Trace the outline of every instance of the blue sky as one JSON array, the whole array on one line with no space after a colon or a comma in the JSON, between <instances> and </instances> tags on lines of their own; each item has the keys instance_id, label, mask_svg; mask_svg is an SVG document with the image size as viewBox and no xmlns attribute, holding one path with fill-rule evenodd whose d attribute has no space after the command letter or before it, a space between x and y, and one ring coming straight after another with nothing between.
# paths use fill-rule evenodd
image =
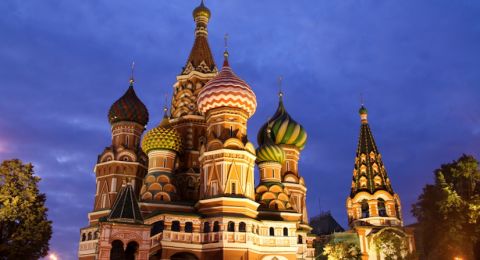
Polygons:
<instances>
[{"instance_id":1,"label":"blue sky","mask_svg":"<svg viewBox=\"0 0 480 260\"><path fill-rule=\"evenodd\" d=\"M342 225L346 226L345 198L348 194L360 124L358 113L360 94L364 95L372 129L394 188L401 196L406 223L415 222L408 211L426 183L432 181L432 171L441 164L456 159L463 153L480 156L480 2L471 0L399 0L303 0L299 1L209 0L206 5L213 11L208 33L217 64L221 64L224 34L229 33L230 63L236 73L249 83L257 95L258 107L249 124L250 139L255 141L258 128L274 112L277 102L276 78L280 75L284 77L285 106L294 119L304 125L309 135L306 148L302 153L300 170L308 185L308 202L310 217L323 210L330 210ZM87 213L92 209L95 184L93 169L97 155L109 144L110 134L107 113L109 106L127 89L131 61L136 60L136 92L151 111L150 127L160 121L164 93L171 95L176 76L184 65L192 44L194 25L190 14L199 1L107 0L2 0L0 4L0 90L0 160L18 158L35 165L36 173L42 177L41 190L47 194L50 220L55 224L50 250L59 253L61 259L75 259L79 236L79 229L87 224Z\"/></svg>"}]
</instances>

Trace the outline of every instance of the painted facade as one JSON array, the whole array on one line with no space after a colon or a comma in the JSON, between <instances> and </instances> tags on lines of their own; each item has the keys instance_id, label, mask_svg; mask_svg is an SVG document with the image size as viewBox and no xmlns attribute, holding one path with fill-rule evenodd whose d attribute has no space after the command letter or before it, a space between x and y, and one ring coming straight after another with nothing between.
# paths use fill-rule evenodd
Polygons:
<instances>
[{"instance_id":1,"label":"painted facade","mask_svg":"<svg viewBox=\"0 0 480 260\"><path fill-rule=\"evenodd\" d=\"M176 79L170 109L164 108L164 119L154 127L144 133L149 118L147 109L135 93L133 76L126 93L112 105L109 114L113 142L99 155L95 170L97 186L93 211L88 214L89 225L81 230L78 255L80 259L253 259L263 260L278 259L313 259L314 253L306 209L306 188L304 180L298 170L298 161L307 139L306 130L288 114L283 104L281 92L277 112L258 132L258 149L247 137L248 120L256 112L257 102L253 89L235 73L230 64L229 52L225 51L223 66L218 70L209 46L207 27L212 14L203 2L192 12L195 23L195 40L185 66ZM255 184L255 166L260 171L260 183Z\"/></svg>"}]
</instances>

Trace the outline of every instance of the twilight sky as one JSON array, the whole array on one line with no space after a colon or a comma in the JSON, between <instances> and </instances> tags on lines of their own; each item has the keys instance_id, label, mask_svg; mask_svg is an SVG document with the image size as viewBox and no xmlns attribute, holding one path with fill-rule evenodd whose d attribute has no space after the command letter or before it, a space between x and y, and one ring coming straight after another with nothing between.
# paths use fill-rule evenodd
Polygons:
<instances>
[{"instance_id":1,"label":"twilight sky","mask_svg":"<svg viewBox=\"0 0 480 260\"><path fill-rule=\"evenodd\" d=\"M273 114L277 104L276 78L282 74L284 78L285 105L290 114L308 130L309 138L300 163L300 173L306 178L310 217L328 209L342 225L346 227L345 199L349 192L355 152L360 124L358 113L360 92L364 95L371 126L395 191L401 196L406 224L415 222L409 211L425 183L432 181L432 171L441 164L457 158L464 152L480 157L480 2L472 0L387 0L303 0L297 1L211 0L206 3L213 13L209 28L210 44L219 66L222 58L224 32L229 34L230 63L237 74L249 83L257 95L258 107L256 113L249 122L250 139L256 142L256 132L262 123ZM150 110L151 118L148 129L159 123L165 93L171 95L176 76L184 65L193 42L194 24L190 13L200 1L132 0L2 0L0 22L0 160L18 158L35 165L36 173L42 177L41 191L47 194L49 217L54 222L54 232L50 248L64 259L75 259L79 237L79 229L87 224L87 213L92 209L95 184L93 169L97 156L111 140L107 114L109 107L127 89L131 61L136 63L136 92Z\"/></svg>"}]
</instances>

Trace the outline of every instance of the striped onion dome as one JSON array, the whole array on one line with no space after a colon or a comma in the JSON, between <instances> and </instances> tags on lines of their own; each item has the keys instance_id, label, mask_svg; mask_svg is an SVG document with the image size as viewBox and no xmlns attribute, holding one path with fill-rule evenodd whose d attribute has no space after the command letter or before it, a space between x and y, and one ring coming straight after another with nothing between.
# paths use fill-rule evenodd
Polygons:
<instances>
[{"instance_id":1,"label":"striped onion dome","mask_svg":"<svg viewBox=\"0 0 480 260\"><path fill-rule=\"evenodd\" d=\"M283 149L279 146L273 143L274 142L270 139L268 134L271 132L270 128L269 128L263 133L266 137L265 138L265 143L260 146L256 151L257 159L257 163L268 162L277 162L281 164L285 161L285 153Z\"/></svg>"},{"instance_id":2,"label":"striped onion dome","mask_svg":"<svg viewBox=\"0 0 480 260\"><path fill-rule=\"evenodd\" d=\"M219 73L204 86L198 95L197 103L200 111L204 114L209 110L221 107L232 107L241 109L248 113L249 118L253 115L256 109L257 104L255 95L248 84L236 75L228 64L228 53L226 53L223 67Z\"/></svg>"},{"instance_id":3,"label":"striped onion dome","mask_svg":"<svg viewBox=\"0 0 480 260\"><path fill-rule=\"evenodd\" d=\"M148 123L149 118L149 114L147 108L143 103L137 96L134 90L133 85L133 80L131 80L130 85L128 89L123 96L118 99L111 107L108 114L108 118L111 125L112 124L123 121L134 122L140 124L144 126Z\"/></svg>"},{"instance_id":4,"label":"striped onion dome","mask_svg":"<svg viewBox=\"0 0 480 260\"><path fill-rule=\"evenodd\" d=\"M161 123L156 127L148 131L143 138L141 146L143 150L147 155L149 151L158 150L172 150L178 153L182 151L182 139L180 135L176 129L170 127L168 121L166 113Z\"/></svg>"},{"instance_id":5,"label":"striped onion dome","mask_svg":"<svg viewBox=\"0 0 480 260\"><path fill-rule=\"evenodd\" d=\"M257 137L259 145L263 145L267 140L266 136L268 136L272 139L275 144L279 145L280 144L291 145L295 146L302 151L305 146L307 139L307 134L303 126L298 123L294 120L291 117L287 112L283 104L282 95L280 92L279 104L277 110L271 119L262 126ZM270 133L265 136L265 132L271 129Z\"/></svg>"}]
</instances>

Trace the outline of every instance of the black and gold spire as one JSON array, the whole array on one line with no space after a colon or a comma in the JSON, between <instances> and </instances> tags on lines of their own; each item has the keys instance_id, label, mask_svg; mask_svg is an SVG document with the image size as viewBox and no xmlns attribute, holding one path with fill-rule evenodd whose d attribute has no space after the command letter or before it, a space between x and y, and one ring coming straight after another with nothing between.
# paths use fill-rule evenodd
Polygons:
<instances>
[{"instance_id":1,"label":"black and gold spire","mask_svg":"<svg viewBox=\"0 0 480 260\"><path fill-rule=\"evenodd\" d=\"M217 72L217 68L210 49L208 41L208 32L207 28L209 20L211 16L211 12L205 5L203 0L202 0L199 6L194 9L193 13L193 17L196 24L195 33L195 41L187 61L186 65L183 69L182 74L186 75L193 71L198 71L204 73L208 73Z\"/></svg>"},{"instance_id":2,"label":"black and gold spire","mask_svg":"<svg viewBox=\"0 0 480 260\"><path fill-rule=\"evenodd\" d=\"M390 181L384 166L380 152L379 152L372 133L367 119L368 113L366 107L362 105L359 111L361 121L361 125L355 161L355 167L353 171L353 177L350 197L354 197L358 192L365 191L372 194L379 190L384 190L393 195L394 193L391 187Z\"/></svg>"}]
</instances>

